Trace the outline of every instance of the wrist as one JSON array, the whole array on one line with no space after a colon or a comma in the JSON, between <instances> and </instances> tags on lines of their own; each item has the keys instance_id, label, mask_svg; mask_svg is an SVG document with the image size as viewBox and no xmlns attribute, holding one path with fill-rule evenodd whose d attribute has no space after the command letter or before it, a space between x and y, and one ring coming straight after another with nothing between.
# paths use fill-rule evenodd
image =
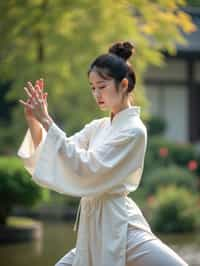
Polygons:
<instances>
[{"instance_id":1,"label":"wrist","mask_svg":"<svg viewBox=\"0 0 200 266\"><path fill-rule=\"evenodd\" d=\"M47 132L51 126L53 122L53 120L50 116L46 116L48 117L43 117L45 118L41 119L41 123L42 125L46 130Z\"/></svg>"},{"instance_id":2,"label":"wrist","mask_svg":"<svg viewBox=\"0 0 200 266\"><path fill-rule=\"evenodd\" d=\"M33 126L37 126L42 124L37 120L34 118L29 118L27 119L26 120L27 124Z\"/></svg>"}]
</instances>

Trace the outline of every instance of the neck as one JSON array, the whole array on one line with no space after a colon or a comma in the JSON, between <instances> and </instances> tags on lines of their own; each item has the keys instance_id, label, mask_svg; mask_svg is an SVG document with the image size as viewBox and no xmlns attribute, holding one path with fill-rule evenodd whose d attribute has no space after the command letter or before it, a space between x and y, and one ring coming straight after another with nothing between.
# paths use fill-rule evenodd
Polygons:
<instances>
[{"instance_id":1,"label":"neck","mask_svg":"<svg viewBox=\"0 0 200 266\"><path fill-rule=\"evenodd\" d=\"M112 120L117 113L127 108L130 108L132 106L130 102L127 102L126 104L116 107L112 109L110 114L111 120L112 122Z\"/></svg>"}]
</instances>

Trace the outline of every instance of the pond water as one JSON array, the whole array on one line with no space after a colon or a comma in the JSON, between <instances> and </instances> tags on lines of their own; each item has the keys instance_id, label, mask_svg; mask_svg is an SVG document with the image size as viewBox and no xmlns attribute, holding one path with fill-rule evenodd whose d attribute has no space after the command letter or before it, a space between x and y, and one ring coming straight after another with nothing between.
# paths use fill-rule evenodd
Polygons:
<instances>
[{"instance_id":1,"label":"pond water","mask_svg":"<svg viewBox=\"0 0 200 266\"><path fill-rule=\"evenodd\" d=\"M18 244L0 245L0 266L52 266L69 250L74 247L76 239L76 233L72 229L72 223L57 222L51 223L43 222L43 237L39 240L35 240L31 242L22 243ZM172 248L183 258L187 261L190 266L200 266L200 234L168 235L163 235L157 234L158 237Z\"/></svg>"}]
</instances>

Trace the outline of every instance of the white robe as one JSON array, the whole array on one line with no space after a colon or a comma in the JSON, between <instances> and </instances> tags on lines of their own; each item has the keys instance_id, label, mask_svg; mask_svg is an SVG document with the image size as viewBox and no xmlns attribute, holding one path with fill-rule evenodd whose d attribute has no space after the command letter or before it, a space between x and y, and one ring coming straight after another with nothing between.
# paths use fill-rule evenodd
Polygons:
<instances>
[{"instance_id":1,"label":"white robe","mask_svg":"<svg viewBox=\"0 0 200 266\"><path fill-rule=\"evenodd\" d=\"M112 265L119 266L124 266L127 240L127 230L128 226L134 226L149 233L149 240L155 237L142 213L136 204L131 198L127 196L129 192L136 190L140 182L142 173L147 142L147 136L146 129L140 118L140 107L134 106L119 111L114 117L112 121L110 117L106 117L94 120L89 123L79 132L70 137L53 122L47 133L43 128L42 140L35 150L29 128L27 131L23 141L18 151L18 155L23 159L24 166L31 175L34 181L43 187L47 187L60 193L81 197L80 206L81 208L79 225L76 246L76 254L72 266L108 266Z\"/></svg>"}]
</instances>

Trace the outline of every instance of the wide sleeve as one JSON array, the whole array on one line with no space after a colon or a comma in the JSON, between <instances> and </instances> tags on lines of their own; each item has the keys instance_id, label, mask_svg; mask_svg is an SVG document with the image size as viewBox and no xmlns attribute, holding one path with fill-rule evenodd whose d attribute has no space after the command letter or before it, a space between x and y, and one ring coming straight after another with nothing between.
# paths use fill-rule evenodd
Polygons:
<instances>
[{"instance_id":1,"label":"wide sleeve","mask_svg":"<svg viewBox=\"0 0 200 266\"><path fill-rule=\"evenodd\" d=\"M27 130L24 138L18 150L17 154L22 160L27 171L31 174L33 173L36 163L40 155L42 147L44 143L47 133L45 129L41 126L42 132L42 139L36 149L34 146L34 145L30 130L29 127Z\"/></svg>"},{"instance_id":2,"label":"wide sleeve","mask_svg":"<svg viewBox=\"0 0 200 266\"><path fill-rule=\"evenodd\" d=\"M54 122L48 131L40 153L40 156L32 173L32 177L37 183L54 190L58 192L74 196L80 196L95 195L99 193L105 192L123 182L125 178L129 177L143 167L143 162L145 150L145 133L139 128L119 130L120 132L106 139L102 139L102 141L99 145L87 150L81 148L68 138L65 132L58 127Z\"/></svg>"},{"instance_id":3,"label":"wide sleeve","mask_svg":"<svg viewBox=\"0 0 200 266\"><path fill-rule=\"evenodd\" d=\"M44 144L47 134L46 130L41 126L42 132L42 137L41 141L37 147L35 149L33 142L33 141L29 127L27 130L24 138L17 152L17 154L21 159L23 162L25 168L32 176L34 171L34 170ZM88 149L89 143L92 133L95 129L96 125L100 120L101 119L94 119L88 123L78 132L69 137L68 136L68 141L73 142L77 147L85 149ZM38 181L36 182L41 185L47 187L43 184Z\"/></svg>"}]
</instances>

